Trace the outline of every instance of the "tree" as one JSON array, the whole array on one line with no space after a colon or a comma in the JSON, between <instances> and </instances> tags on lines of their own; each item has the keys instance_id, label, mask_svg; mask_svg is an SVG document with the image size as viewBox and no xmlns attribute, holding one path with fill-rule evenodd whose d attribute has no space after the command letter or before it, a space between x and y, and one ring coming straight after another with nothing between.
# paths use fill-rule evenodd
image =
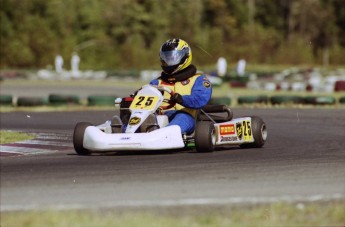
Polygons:
<instances>
[{"instance_id":1,"label":"tree","mask_svg":"<svg viewBox=\"0 0 345 227\"><path fill-rule=\"evenodd\" d=\"M341 54L345 47L345 1L339 0L197 0L105 0L101 1L87 0L0 0L1 44L0 52L1 56L0 67L39 68L52 64L55 54L61 54L65 59L69 59L73 51L78 51L82 59L81 69L151 67L158 66L158 53L160 45L169 38L176 37L184 39L191 45L193 52L193 62L199 65L214 65L220 55L233 62L239 57L245 57L252 62L263 63L317 63L332 64L336 55L336 62L344 64L345 60Z\"/></svg>"}]
</instances>

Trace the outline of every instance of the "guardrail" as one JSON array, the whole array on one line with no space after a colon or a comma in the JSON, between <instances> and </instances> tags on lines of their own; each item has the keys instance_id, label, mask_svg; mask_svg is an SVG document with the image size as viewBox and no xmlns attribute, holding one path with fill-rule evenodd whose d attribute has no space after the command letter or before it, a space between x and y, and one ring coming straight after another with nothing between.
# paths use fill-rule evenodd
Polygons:
<instances>
[{"instance_id":1,"label":"guardrail","mask_svg":"<svg viewBox=\"0 0 345 227\"><path fill-rule=\"evenodd\" d=\"M338 98L330 95L310 95L306 96L292 95L253 95L251 96L247 96L229 97L225 96L217 97L213 97L208 104L221 104L230 106L235 105L241 106L242 105L252 105L256 104L269 105L283 105L287 104L310 105L345 105L345 95ZM69 95L51 94L47 97L14 97L11 95L0 95L0 106L7 106L30 107L39 106L50 106L73 105L85 105L78 95ZM115 99L119 96L111 95L91 95L87 97L86 106L113 106ZM235 100L238 102L233 102Z\"/></svg>"}]
</instances>

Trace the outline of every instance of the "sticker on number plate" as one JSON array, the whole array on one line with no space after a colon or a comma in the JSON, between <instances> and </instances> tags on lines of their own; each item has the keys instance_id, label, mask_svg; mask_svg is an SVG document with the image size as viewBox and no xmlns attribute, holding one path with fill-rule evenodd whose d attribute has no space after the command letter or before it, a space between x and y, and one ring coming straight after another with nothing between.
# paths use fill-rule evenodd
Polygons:
<instances>
[{"instance_id":1,"label":"sticker on number plate","mask_svg":"<svg viewBox=\"0 0 345 227\"><path fill-rule=\"evenodd\" d=\"M247 120L240 121L236 123L236 133L239 140L248 141L252 141L253 139L252 131L251 126L251 120L249 119Z\"/></svg>"}]
</instances>

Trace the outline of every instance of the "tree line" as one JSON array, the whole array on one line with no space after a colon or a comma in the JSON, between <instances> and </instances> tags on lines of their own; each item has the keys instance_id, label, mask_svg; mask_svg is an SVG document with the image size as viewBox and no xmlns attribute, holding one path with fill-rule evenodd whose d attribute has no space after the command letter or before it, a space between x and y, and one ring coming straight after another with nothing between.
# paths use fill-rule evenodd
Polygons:
<instances>
[{"instance_id":1,"label":"tree line","mask_svg":"<svg viewBox=\"0 0 345 227\"><path fill-rule=\"evenodd\" d=\"M1 42L1 68L40 68L53 65L55 56L59 54L63 56L67 65L73 51L77 51L81 59L81 69L112 69L159 68L159 48L164 41L172 37L184 38L192 47L194 63L200 65L213 65L219 57L224 57L231 63L243 58L250 62L260 64L296 64L339 65L345 63L345 0L174 0L13 0L0 0Z\"/></svg>"}]
</instances>

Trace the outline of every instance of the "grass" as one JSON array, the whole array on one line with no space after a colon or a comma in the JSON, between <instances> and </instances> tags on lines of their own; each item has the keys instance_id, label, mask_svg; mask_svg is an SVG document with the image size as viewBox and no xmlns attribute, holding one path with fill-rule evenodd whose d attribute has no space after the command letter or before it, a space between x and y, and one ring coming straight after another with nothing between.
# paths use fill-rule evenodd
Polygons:
<instances>
[{"instance_id":1,"label":"grass","mask_svg":"<svg viewBox=\"0 0 345 227\"><path fill-rule=\"evenodd\" d=\"M219 207L215 206L195 206L168 208L144 208L140 209L136 208L129 209L87 210L72 210L56 211L52 210L36 211L2 212L1 217L1 226L6 227L10 227L14 226L19 227L23 226L27 227L46 226L58 227L71 226L94 226L98 227L113 226L130 227L138 226L143 227L148 226L153 227L158 226L170 227L180 226L192 227L232 226L333 226L345 226L345 209L344 202L339 201L337 202L303 203L277 203L261 205L243 206L223 206Z\"/></svg>"},{"instance_id":2,"label":"grass","mask_svg":"<svg viewBox=\"0 0 345 227\"><path fill-rule=\"evenodd\" d=\"M16 132L11 131L7 131L1 130L0 133L0 144L12 143L15 142L20 141L33 139L34 137L35 136L26 133Z\"/></svg>"}]
</instances>

